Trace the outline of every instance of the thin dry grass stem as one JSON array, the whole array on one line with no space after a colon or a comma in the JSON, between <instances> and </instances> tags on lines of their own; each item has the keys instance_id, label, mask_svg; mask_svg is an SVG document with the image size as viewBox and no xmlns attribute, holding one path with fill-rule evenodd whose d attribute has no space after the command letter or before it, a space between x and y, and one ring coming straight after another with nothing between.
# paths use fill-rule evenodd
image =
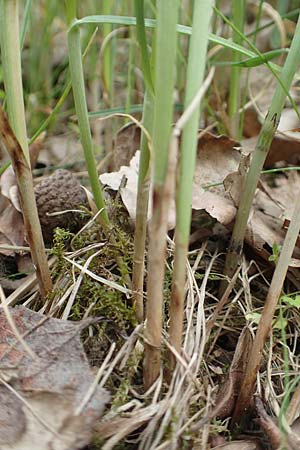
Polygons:
<instances>
[{"instance_id":1,"label":"thin dry grass stem","mask_svg":"<svg viewBox=\"0 0 300 450\"><path fill-rule=\"evenodd\" d=\"M184 371L188 372L188 377L190 381L192 381L199 390L201 386L199 381L194 373L194 366L198 358L196 352L188 362L182 355L178 353L176 349L172 346L169 343L165 338L164 342L166 346L173 355L175 359L175 360L181 367L181 374L183 369L184 369Z\"/></svg>"},{"instance_id":2,"label":"thin dry grass stem","mask_svg":"<svg viewBox=\"0 0 300 450\"><path fill-rule=\"evenodd\" d=\"M28 298L26 300L23 304L23 306L29 308L33 302L38 301L39 299L38 291L35 292Z\"/></svg>"},{"instance_id":3,"label":"thin dry grass stem","mask_svg":"<svg viewBox=\"0 0 300 450\"><path fill-rule=\"evenodd\" d=\"M68 301L61 318L64 320L67 320L70 314L73 305L76 298L77 293L83 280L85 274L92 260L101 253L101 249L91 255L86 261L74 285L73 290L70 296Z\"/></svg>"},{"instance_id":4,"label":"thin dry grass stem","mask_svg":"<svg viewBox=\"0 0 300 450\"><path fill-rule=\"evenodd\" d=\"M242 294L243 292L243 288L240 288L233 299L231 301L229 307L226 311L219 325L217 326L219 327L214 336L214 338L207 352L207 356L211 354L219 337L222 330L222 329L226 329L231 331L231 328L225 326L225 324L227 320L230 315L231 310Z\"/></svg>"},{"instance_id":5,"label":"thin dry grass stem","mask_svg":"<svg viewBox=\"0 0 300 450\"><path fill-rule=\"evenodd\" d=\"M130 349L132 345L132 341L134 341L135 342L138 337L138 334L141 329L142 328L139 324L131 335L118 352L114 358L111 362L108 368L99 385L101 387L103 387L107 381L110 375L119 362L121 361L124 356L124 355L128 355L128 349Z\"/></svg>"},{"instance_id":6,"label":"thin dry grass stem","mask_svg":"<svg viewBox=\"0 0 300 450\"><path fill-rule=\"evenodd\" d=\"M193 359L182 374L179 368L175 369L168 393L169 402L168 403L168 408L166 411L154 438L149 449L156 449L165 434L165 429L170 429L171 435L171 442L170 449L174 449L178 448L180 435L180 430L184 430L183 424L187 419L190 406L190 402L192 395L194 392L194 383L188 380L188 375L195 366L195 362Z\"/></svg>"},{"instance_id":7,"label":"thin dry grass stem","mask_svg":"<svg viewBox=\"0 0 300 450\"><path fill-rule=\"evenodd\" d=\"M170 399L166 398L164 403L161 402L158 410L156 414L153 418L149 423L147 427L142 434L142 438L139 445L138 450L149 450L155 448L153 444L153 437L157 435L156 434L159 422L162 418L167 412L169 408L169 400Z\"/></svg>"},{"instance_id":8,"label":"thin dry grass stem","mask_svg":"<svg viewBox=\"0 0 300 450\"><path fill-rule=\"evenodd\" d=\"M194 352L198 352L197 348L197 344L195 343L194 328L195 325L194 320L194 313L196 306L196 298L198 299L197 320L200 329L205 330L205 316L203 304L200 293L197 281L195 278L195 272L197 269L202 257L204 254L204 250L206 246L206 242L204 242L197 256L192 269L188 263L187 268L187 301L185 310L186 322L186 328L184 337L183 348L184 352L190 355Z\"/></svg>"},{"instance_id":9,"label":"thin dry grass stem","mask_svg":"<svg viewBox=\"0 0 300 450\"><path fill-rule=\"evenodd\" d=\"M114 435L114 439L107 441L104 445L108 446L107 448L113 448L111 445L115 446L118 442L131 433L146 423L155 415L157 411L161 404L153 404L146 407L140 407L136 409L131 413L127 413L128 417L119 417L120 407L116 411L116 417L112 417L109 421L102 421L96 425L95 429L95 433L98 434L99 432L99 437L104 438L108 438ZM116 434L116 430L118 430L117 436Z\"/></svg>"},{"instance_id":10,"label":"thin dry grass stem","mask_svg":"<svg viewBox=\"0 0 300 450\"><path fill-rule=\"evenodd\" d=\"M59 298L56 299L56 298L51 302L51 306L49 309L49 315L53 316L57 311L57 310L61 308L67 300L73 291L75 283L71 283L71 285L66 288L65 289L63 295Z\"/></svg>"},{"instance_id":11,"label":"thin dry grass stem","mask_svg":"<svg viewBox=\"0 0 300 450\"><path fill-rule=\"evenodd\" d=\"M205 287L207 283L208 278L203 280L200 290L199 290L197 282L193 273L189 269L188 274L188 280L190 284L189 296L187 297L194 298L194 290L195 292L195 296L198 301L196 304L193 302L191 308L189 312L192 317L196 316L196 320L192 321L192 326L186 332L184 344L183 348L185 352L191 356L195 353L197 355L198 365L196 372L201 363L204 351L206 339L206 324L204 308L205 291ZM212 257L211 264L208 270L212 267L213 263L213 259ZM187 318L188 321L188 315Z\"/></svg>"},{"instance_id":12,"label":"thin dry grass stem","mask_svg":"<svg viewBox=\"0 0 300 450\"><path fill-rule=\"evenodd\" d=\"M128 435L149 421L152 417L156 415L157 411L161 404L156 404L143 408L141 408L131 414L129 418L119 418L106 425L106 429L100 424L99 428L99 432L101 437L106 437L107 432L108 430L109 436L113 436L110 440L106 442L102 448L104 450L110 450L116 447L114 446ZM116 429L118 431L116 434ZM160 402L163 403L164 401Z\"/></svg>"},{"instance_id":13,"label":"thin dry grass stem","mask_svg":"<svg viewBox=\"0 0 300 450\"><path fill-rule=\"evenodd\" d=\"M277 399L277 395L275 391L275 385L272 380L272 372L274 367L273 338L272 333L270 337L270 342L267 351L265 352L267 359L266 379L264 392L264 396L271 406L276 415L278 416L280 409ZM259 395L262 396L262 391L261 384L263 381L262 376L257 375L257 383L258 385L257 390Z\"/></svg>"},{"instance_id":14,"label":"thin dry grass stem","mask_svg":"<svg viewBox=\"0 0 300 450\"><path fill-rule=\"evenodd\" d=\"M117 290L125 294L131 295L131 290L113 281L108 280L103 277L97 275L88 269L85 269L85 274L90 276L93 279L109 287ZM84 267L80 264L65 256L64 255L64 259L72 265L82 271L84 270Z\"/></svg>"},{"instance_id":15,"label":"thin dry grass stem","mask_svg":"<svg viewBox=\"0 0 300 450\"><path fill-rule=\"evenodd\" d=\"M87 391L79 406L76 409L74 415L80 415L83 411L86 405L87 405L91 398L94 394L99 384L100 380L103 375L106 368L112 356L115 349L116 345L117 344L113 343L110 348L104 360L95 377L93 382L90 387Z\"/></svg>"},{"instance_id":16,"label":"thin dry grass stem","mask_svg":"<svg viewBox=\"0 0 300 450\"><path fill-rule=\"evenodd\" d=\"M17 253L18 252L30 252L30 247L24 246L20 246L4 244L1 244L0 246L0 250L7 250L12 251Z\"/></svg>"},{"instance_id":17,"label":"thin dry grass stem","mask_svg":"<svg viewBox=\"0 0 300 450\"><path fill-rule=\"evenodd\" d=\"M230 295L234 287L240 271L242 267L239 267L236 271L234 275L227 286L221 298L217 304L213 313L211 317L207 322L206 326L207 340L209 337L212 329L221 311L228 301Z\"/></svg>"},{"instance_id":18,"label":"thin dry grass stem","mask_svg":"<svg viewBox=\"0 0 300 450\"><path fill-rule=\"evenodd\" d=\"M203 278L200 289L199 289L196 281L193 277L193 285L198 299L198 303L196 313L196 319L195 323L194 328L191 332L191 337L194 342L193 348L191 350L197 353L199 357L197 366L196 370L197 372L203 355L207 334L205 317L204 308L204 300L205 298L207 285L209 278L210 273L215 262L218 256L217 249L210 259ZM189 312L193 314L192 310Z\"/></svg>"},{"instance_id":19,"label":"thin dry grass stem","mask_svg":"<svg viewBox=\"0 0 300 450\"><path fill-rule=\"evenodd\" d=\"M139 340L143 327L141 324L136 326L136 327L131 334L126 348L126 352L124 352L124 354L123 358L120 363L119 368L119 370L124 370L127 362L130 356L132 351L139 351L143 350L142 345ZM138 344L139 344L139 348L137 349Z\"/></svg>"},{"instance_id":20,"label":"thin dry grass stem","mask_svg":"<svg viewBox=\"0 0 300 450\"><path fill-rule=\"evenodd\" d=\"M280 38L280 47L284 49L287 45L287 35L286 30L283 19L278 11L274 9L274 7L270 4L264 2L262 5L262 8L265 13L270 16L270 17L274 22L279 32Z\"/></svg>"},{"instance_id":21,"label":"thin dry grass stem","mask_svg":"<svg viewBox=\"0 0 300 450\"><path fill-rule=\"evenodd\" d=\"M199 411L191 418L189 417L190 407L192 403L197 403L199 398L203 395L201 382L199 379L199 368L201 363L204 350L205 340L205 324L204 301L207 285L212 268L218 256L217 251L213 254L206 269L200 288L198 286L194 275L204 254L205 245L204 243L197 256L192 269L188 263L187 292L186 323L186 329L182 354L178 353L176 349L166 342L165 344L173 354L178 363L172 375L168 390L165 396L167 403L167 410L165 405L151 420L144 431L140 442L139 449L153 450L159 448L163 448L174 449L178 448L180 440L186 429L203 414L204 409ZM166 439L165 431L168 428L170 436Z\"/></svg>"},{"instance_id":22,"label":"thin dry grass stem","mask_svg":"<svg viewBox=\"0 0 300 450\"><path fill-rule=\"evenodd\" d=\"M248 88L248 94L250 99L248 103L244 106L246 107L253 106L258 116L262 121L264 118L265 111L261 111L257 103L257 101L261 98L263 98L265 92L272 88L274 89L274 87L276 83L273 76L269 74L264 80L263 86L262 87L259 92L255 95L253 93L251 87L251 82L249 83Z\"/></svg>"}]
</instances>

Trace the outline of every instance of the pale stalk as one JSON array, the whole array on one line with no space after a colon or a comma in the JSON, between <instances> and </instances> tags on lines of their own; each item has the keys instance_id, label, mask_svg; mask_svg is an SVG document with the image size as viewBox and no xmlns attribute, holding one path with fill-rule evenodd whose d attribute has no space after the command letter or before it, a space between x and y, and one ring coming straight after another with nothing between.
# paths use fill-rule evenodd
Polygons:
<instances>
[{"instance_id":1,"label":"pale stalk","mask_svg":"<svg viewBox=\"0 0 300 450\"><path fill-rule=\"evenodd\" d=\"M138 186L136 213L136 219L134 241L133 274L132 280L133 302L135 308L138 321L141 322L144 320L143 292L145 261L145 247L147 226L149 195L150 184L149 161L150 155L148 145L148 141L144 133L142 131L140 145L140 160ZM153 97L150 93L146 91L144 102L144 110L143 125L146 129L151 130L153 125Z\"/></svg>"},{"instance_id":2,"label":"pale stalk","mask_svg":"<svg viewBox=\"0 0 300 450\"><path fill-rule=\"evenodd\" d=\"M170 316L170 343L180 354L183 326L183 317L185 293L186 269L186 262L190 233L193 180L196 159L198 127L200 116L200 102L213 78L214 70L212 68L204 83L203 79L205 66L207 42L207 35L204 31L208 31L212 8L212 2L209 0L203 3L203 7L205 11L200 8L195 12L194 23L197 29L194 40L190 43L190 54L188 66L186 110L178 121L173 131L179 135L183 127L180 156L180 169L178 186L176 210L175 253L171 295ZM203 60L195 57L198 53L203 55ZM204 12L208 15L204 22ZM202 20L200 28L198 20ZM171 361L173 364L174 360L171 356Z\"/></svg>"},{"instance_id":3,"label":"pale stalk","mask_svg":"<svg viewBox=\"0 0 300 450\"><path fill-rule=\"evenodd\" d=\"M19 28L19 5L18 0L1 0L0 6L1 54L2 68L3 72L7 106L9 122L16 137L21 146L30 167L29 149L28 145L23 94L22 77L21 60Z\"/></svg>"},{"instance_id":4,"label":"pale stalk","mask_svg":"<svg viewBox=\"0 0 300 450\"><path fill-rule=\"evenodd\" d=\"M32 258L35 267L41 295L43 297L52 290L52 283L45 250L35 199L31 170L27 136L23 93L20 46L19 27L19 5L17 0L1 0L1 12L0 16L1 20L0 26L1 32L1 54L9 123L1 107L0 115L1 141L9 154L14 170L19 191L26 233L26 237L29 244Z\"/></svg>"},{"instance_id":5,"label":"pale stalk","mask_svg":"<svg viewBox=\"0 0 300 450\"><path fill-rule=\"evenodd\" d=\"M133 303L138 321L142 322L144 318L143 294L145 259L145 248L147 227L150 181L149 165L150 155L148 139L142 131L140 143L140 155L138 185L134 245L133 270L132 286L133 292ZM154 92L151 68L151 64L147 46L144 18L144 0L135 0L135 11L137 22L137 37L139 44L141 54L143 75L146 89L143 108L143 126L152 133L153 123Z\"/></svg>"},{"instance_id":6,"label":"pale stalk","mask_svg":"<svg viewBox=\"0 0 300 450\"><path fill-rule=\"evenodd\" d=\"M153 191L153 207L152 216L149 226L148 275L147 290L147 306L145 330L145 348L144 381L146 389L152 384L160 374L161 363L161 346L162 324L163 290L165 267L167 220L171 191L166 181L168 170L168 158L173 112L173 94L175 82L175 72L177 41L176 24L177 24L179 0L157 0L157 32L155 66L155 80L154 87L155 95L153 136L154 158ZM169 168L169 177L173 170ZM170 158L173 163L174 159Z\"/></svg>"}]
</instances>

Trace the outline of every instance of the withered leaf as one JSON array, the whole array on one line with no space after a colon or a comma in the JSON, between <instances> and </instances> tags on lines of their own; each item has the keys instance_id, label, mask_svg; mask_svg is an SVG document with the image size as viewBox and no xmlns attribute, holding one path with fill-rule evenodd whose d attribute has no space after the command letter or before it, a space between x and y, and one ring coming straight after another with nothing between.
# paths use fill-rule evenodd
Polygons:
<instances>
[{"instance_id":1,"label":"withered leaf","mask_svg":"<svg viewBox=\"0 0 300 450\"><path fill-rule=\"evenodd\" d=\"M105 405L109 399L108 393L103 389L97 388L88 403L78 413L77 408L81 405L87 391L93 382L93 377L80 340L80 332L84 326L80 323L75 323L47 317L21 306L10 310L13 319L19 331L23 336L31 350L38 356L33 360L16 338L9 325L3 311L0 312L0 391L1 401L0 422L7 425L1 427L1 450L38 450L42 449L65 450L75 450L81 448L89 443L94 423L102 414ZM11 427L7 418L8 414L13 414L13 423L19 422L17 427Z\"/></svg>"}]
</instances>

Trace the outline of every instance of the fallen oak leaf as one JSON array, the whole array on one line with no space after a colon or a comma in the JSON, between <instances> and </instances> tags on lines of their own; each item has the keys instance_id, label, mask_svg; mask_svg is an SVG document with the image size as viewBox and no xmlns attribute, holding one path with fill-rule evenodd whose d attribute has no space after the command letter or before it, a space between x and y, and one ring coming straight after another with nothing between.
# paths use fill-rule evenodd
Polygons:
<instances>
[{"instance_id":1,"label":"fallen oak leaf","mask_svg":"<svg viewBox=\"0 0 300 450\"><path fill-rule=\"evenodd\" d=\"M208 132L201 134L198 143L197 158L194 176L192 206L193 210L202 210L207 212L213 218L223 225L229 225L233 220L236 213L236 208L229 194L226 193L223 186L223 181L227 175L238 169L240 158L240 152L236 149L239 145L237 142L225 136L216 136ZM136 209L137 185L139 165L139 151L135 155L130 161L129 166L122 166L118 172L105 173L100 175L100 182L115 191L120 190L122 200L128 211L131 218L135 221ZM171 229L175 227L175 199L173 199L168 220L168 228ZM120 189L120 185L124 175L127 180L126 186ZM149 211L152 207L150 194ZM135 125L131 125L131 134L133 132ZM147 218L150 219L150 212Z\"/></svg>"},{"instance_id":2,"label":"fallen oak leaf","mask_svg":"<svg viewBox=\"0 0 300 450\"><path fill-rule=\"evenodd\" d=\"M18 307L10 310L13 319L24 339L38 357L37 361L32 359L24 350L11 331L3 311L0 311L0 381L2 385L0 389L3 407L0 412L0 421L5 420L7 412L6 405L10 403L9 399L14 395L16 407L14 411L14 416L21 415L27 425L16 433L13 429L7 430L0 450L39 450L43 448L52 448L56 450L73 450L78 449L89 443L94 423L101 415L109 396L105 390L98 388L92 398L79 416L75 414L77 408L81 403L85 393L93 382L93 378L86 358L83 351L79 335L83 325L79 323L74 323L46 317L22 307Z\"/></svg>"}]
</instances>

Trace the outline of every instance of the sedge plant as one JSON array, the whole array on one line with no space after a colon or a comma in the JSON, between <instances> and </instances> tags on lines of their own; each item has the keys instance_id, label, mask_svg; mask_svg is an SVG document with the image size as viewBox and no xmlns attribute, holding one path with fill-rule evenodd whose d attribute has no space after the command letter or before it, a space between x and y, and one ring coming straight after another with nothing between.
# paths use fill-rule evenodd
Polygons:
<instances>
[{"instance_id":1,"label":"sedge plant","mask_svg":"<svg viewBox=\"0 0 300 450\"><path fill-rule=\"evenodd\" d=\"M94 153L86 100L84 80L82 58L80 35L80 30L78 26L74 26L69 28L68 33L68 48L70 72L75 106L78 122L80 132L80 136L84 152L88 172L94 199L97 207L101 212L101 216L104 226L108 227L109 221L97 170L96 159ZM68 24L70 26L77 16L77 0L66 0L66 9Z\"/></svg>"},{"instance_id":2,"label":"sedge plant","mask_svg":"<svg viewBox=\"0 0 300 450\"><path fill-rule=\"evenodd\" d=\"M149 166L150 154L148 139L142 130L140 144L140 158L138 184L135 231L134 240L133 273L132 281L133 297L133 303L138 321L142 322L144 318L143 292L145 259L145 247L147 226L150 180ZM143 111L143 127L149 131L152 131L153 123L154 95L154 90L150 62L150 58L148 53L145 29L144 20L144 0L135 0L135 9L137 21L137 36L141 53L142 65L146 91L145 91Z\"/></svg>"},{"instance_id":3,"label":"sedge plant","mask_svg":"<svg viewBox=\"0 0 300 450\"><path fill-rule=\"evenodd\" d=\"M20 48L19 25L19 4L17 0L1 0L0 26L1 30L1 54L9 123L1 107L0 115L1 141L9 154L15 173L20 196L22 210L26 232L26 236L30 247L33 262L35 266L40 292L43 297L52 290L52 283L49 270L35 198L33 184L30 162L25 116L23 93Z\"/></svg>"},{"instance_id":4,"label":"sedge plant","mask_svg":"<svg viewBox=\"0 0 300 450\"><path fill-rule=\"evenodd\" d=\"M241 74L242 68L237 65L232 65L230 73L230 84L228 110L229 117L230 123L230 131L232 138L239 140L241 136L240 116L239 111L241 104ZM233 0L233 22L236 28L242 32L244 24L245 16L245 0ZM242 38L239 33L233 32L233 41L238 44L242 46ZM235 63L240 62L241 58L240 54L236 52L232 52L232 61Z\"/></svg>"},{"instance_id":5,"label":"sedge plant","mask_svg":"<svg viewBox=\"0 0 300 450\"><path fill-rule=\"evenodd\" d=\"M176 218L175 241L175 252L170 311L170 342L180 355L182 336L186 273L186 262L190 232L191 216L191 209L193 182L193 175L195 167L200 113L200 106L199 103L190 115L184 127L181 140L179 163L179 168L178 191L176 197ZM186 88L185 105L185 111L189 106L202 86L206 62L206 53L208 41L208 33L210 21L212 13L212 0L207 0L200 2L195 2L193 13L193 20L188 59Z\"/></svg>"},{"instance_id":6,"label":"sedge plant","mask_svg":"<svg viewBox=\"0 0 300 450\"><path fill-rule=\"evenodd\" d=\"M248 410L250 405L253 392L263 354L263 349L267 338L270 332L275 311L282 291L283 285L291 259L300 230L300 203L298 195L294 197L297 199L292 217L274 273L265 303L248 361L246 371L236 404L233 420L235 423L239 423L244 415Z\"/></svg>"},{"instance_id":7,"label":"sedge plant","mask_svg":"<svg viewBox=\"0 0 300 450\"><path fill-rule=\"evenodd\" d=\"M246 177L242 193L228 252L227 252L224 271L227 276L232 277L240 260L248 219L250 212L261 171L279 123L281 113L289 90L296 72L300 65L300 61L298 57L300 49L300 23L298 19L290 49L283 67L281 71L271 103L260 132L249 170Z\"/></svg>"},{"instance_id":8,"label":"sedge plant","mask_svg":"<svg viewBox=\"0 0 300 450\"><path fill-rule=\"evenodd\" d=\"M249 407L263 352L263 348L270 331L275 310L277 305L300 228L300 205L297 200L291 221L273 276L263 311L255 337L242 386L237 402L233 418L234 422L240 422L242 416ZM227 273L231 274L233 269L237 264L240 251L242 247L247 221L260 172L277 128L281 112L283 108L286 96L282 86L278 83L266 118L261 131L251 165L247 176L239 210L231 241L231 247L226 259L226 267ZM294 75L300 64L298 56L300 49L300 16L299 16L290 50L279 78L287 90L290 88Z\"/></svg>"},{"instance_id":9,"label":"sedge plant","mask_svg":"<svg viewBox=\"0 0 300 450\"><path fill-rule=\"evenodd\" d=\"M83 147L86 164L93 195L96 206L100 212L100 219L105 232L109 231L111 227L98 175L96 160L93 145L86 99L82 55L80 35L80 29L77 23L76 14L77 16L77 0L66 0L66 13L69 26L68 35L68 45L69 65L73 95L78 122L81 142ZM131 286L131 281L124 263L122 257L118 256L116 259L121 274L122 274L127 285ZM116 244L115 236L111 234L110 238L113 243Z\"/></svg>"},{"instance_id":10,"label":"sedge plant","mask_svg":"<svg viewBox=\"0 0 300 450\"><path fill-rule=\"evenodd\" d=\"M175 82L175 72L177 41L176 27L178 15L179 0L157 0L157 20L155 60L155 74L154 89L155 93L153 135L153 210L149 225L148 273L147 288L147 308L146 313L145 336L144 382L146 388L152 385L160 374L161 366L162 311L163 305L163 290L165 267L166 239L168 207L170 202L171 192L169 179L172 173L170 163L174 163L174 155L169 155L171 128L173 116L173 94Z\"/></svg>"}]
</instances>

